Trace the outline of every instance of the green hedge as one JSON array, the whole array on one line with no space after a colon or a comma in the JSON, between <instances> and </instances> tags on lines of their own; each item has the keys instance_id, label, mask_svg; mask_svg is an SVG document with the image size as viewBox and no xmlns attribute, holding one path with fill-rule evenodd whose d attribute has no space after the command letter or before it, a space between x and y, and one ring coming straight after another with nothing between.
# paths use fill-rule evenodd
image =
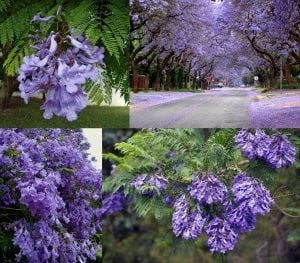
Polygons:
<instances>
[{"instance_id":1,"label":"green hedge","mask_svg":"<svg viewBox=\"0 0 300 263\"><path fill-rule=\"evenodd\" d=\"M292 84L283 84L282 87L284 89L300 89L300 83L296 83ZM280 84L277 84L277 88L280 89Z\"/></svg>"}]
</instances>

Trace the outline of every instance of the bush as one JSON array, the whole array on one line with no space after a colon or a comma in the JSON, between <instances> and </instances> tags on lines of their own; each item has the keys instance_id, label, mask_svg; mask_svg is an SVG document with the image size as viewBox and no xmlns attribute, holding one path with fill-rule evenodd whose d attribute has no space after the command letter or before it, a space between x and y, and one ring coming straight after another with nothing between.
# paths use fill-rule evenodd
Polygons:
<instances>
[{"instance_id":1,"label":"bush","mask_svg":"<svg viewBox=\"0 0 300 263\"><path fill-rule=\"evenodd\" d=\"M295 83L291 84L284 84L282 85L282 89L300 89L300 83ZM277 86L278 89L280 89L280 83L278 83Z\"/></svg>"}]
</instances>

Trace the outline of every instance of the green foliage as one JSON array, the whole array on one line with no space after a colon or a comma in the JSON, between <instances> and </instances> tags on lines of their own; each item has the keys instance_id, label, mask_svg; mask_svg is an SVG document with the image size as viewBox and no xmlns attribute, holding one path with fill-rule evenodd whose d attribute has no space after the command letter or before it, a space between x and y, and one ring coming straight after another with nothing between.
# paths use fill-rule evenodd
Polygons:
<instances>
[{"instance_id":1,"label":"green foliage","mask_svg":"<svg viewBox=\"0 0 300 263\"><path fill-rule=\"evenodd\" d=\"M242 77L244 78L242 79L244 84L247 85L253 85L254 83L254 76L252 75L247 75Z\"/></svg>"},{"instance_id":2,"label":"green foliage","mask_svg":"<svg viewBox=\"0 0 300 263\"><path fill-rule=\"evenodd\" d=\"M299 66L292 66L291 69L291 75L294 77L296 77L300 75L300 70Z\"/></svg>"},{"instance_id":3,"label":"green foliage","mask_svg":"<svg viewBox=\"0 0 300 263\"><path fill-rule=\"evenodd\" d=\"M77 1L73 1L71 5L67 7L67 19L70 28L74 28L78 34L85 34L88 39L94 44L99 44L104 46L106 51L105 56L105 62L107 66L104 74L100 80L95 83L88 83L85 87L91 101L99 105L103 102L110 104L112 95L115 90L119 90L127 103L129 100L129 86L128 63L128 40L130 24L129 23L129 6L127 1L123 0L110 0L107 4L103 4L100 0L79 0Z\"/></svg>"},{"instance_id":4,"label":"green foliage","mask_svg":"<svg viewBox=\"0 0 300 263\"><path fill-rule=\"evenodd\" d=\"M66 9L67 16L66 17L68 24L71 29L75 29L77 34L81 35L81 34L85 33L87 38L94 44L96 44L100 38L100 32L101 34L100 25L100 6L99 1L95 0L85 0L81 1L72 1L71 5L67 6Z\"/></svg>"},{"instance_id":5,"label":"green foliage","mask_svg":"<svg viewBox=\"0 0 300 263\"><path fill-rule=\"evenodd\" d=\"M2 47L9 43L12 44L26 36L31 28L30 21L37 12L38 10L45 13L55 2L50 0L48 1L23 1L21 4L20 1L9 1L12 5L7 5L7 9L9 6L9 10L2 9L1 13L0 34L0 43Z\"/></svg>"},{"instance_id":6,"label":"green foliage","mask_svg":"<svg viewBox=\"0 0 300 263\"><path fill-rule=\"evenodd\" d=\"M282 85L282 89L300 89L300 83L295 83L291 84L284 84ZM277 84L277 89L280 89L280 84Z\"/></svg>"},{"instance_id":7,"label":"green foliage","mask_svg":"<svg viewBox=\"0 0 300 263\"><path fill-rule=\"evenodd\" d=\"M150 198L143 196L138 198L137 197L135 204L135 210L139 216L144 217L149 214L153 214L155 218L155 219L160 220L170 216L173 210L165 206L164 202L159 198Z\"/></svg>"},{"instance_id":8,"label":"green foliage","mask_svg":"<svg viewBox=\"0 0 300 263\"><path fill-rule=\"evenodd\" d=\"M13 246L12 241L12 237L13 235L11 233L7 232L3 233L1 233L0 238L0 246L1 250L7 250L12 248Z\"/></svg>"},{"instance_id":9,"label":"green foliage","mask_svg":"<svg viewBox=\"0 0 300 263\"><path fill-rule=\"evenodd\" d=\"M107 65L106 69L106 73L109 80L108 84L106 85L107 89L113 88L116 90L120 91L121 95L121 97L122 95L127 103L128 103L130 98L129 77L129 70L128 72L129 64L128 65L129 58L128 51L126 48L124 51L118 59L114 56L112 56L108 53L106 53L105 60L106 65ZM110 84L110 88L108 87Z\"/></svg>"},{"instance_id":10,"label":"green foliage","mask_svg":"<svg viewBox=\"0 0 300 263\"><path fill-rule=\"evenodd\" d=\"M4 12L7 11L9 6L10 6L11 2L11 0L1 0L0 3L0 12Z\"/></svg>"},{"instance_id":11,"label":"green foliage","mask_svg":"<svg viewBox=\"0 0 300 263\"><path fill-rule=\"evenodd\" d=\"M171 186L168 190L168 195L175 197L179 192L186 191L186 185L192 182L197 171L201 173L212 173L219 177L225 184L229 186L234 175L246 170L249 175L257 178L265 184L271 186L275 181L277 171L265 162L258 160L249 161L244 159L240 151L235 145L233 138L238 130L232 129L211 130L195 129L152 129L148 130L143 130L137 133L125 142L118 143L115 145L118 155L110 153L103 156L117 164L114 176L109 176L104 182L104 192L116 191L123 186L125 193L133 198L134 202L134 208L137 214L142 217L151 214L158 218L170 217L170 209L165 208L164 201L165 193L161 192L153 186L144 185L143 191L152 190L156 193L155 197L149 198L136 193L131 185L135 177L144 173L152 174L156 171L157 167L161 168L164 176L168 179L171 185L177 184L177 188L175 191Z\"/></svg>"},{"instance_id":12,"label":"green foliage","mask_svg":"<svg viewBox=\"0 0 300 263\"><path fill-rule=\"evenodd\" d=\"M9 232L1 232L0 230L0 256L1 262L5 262L10 263L15 262L15 256L18 252L16 247L12 244L13 234Z\"/></svg>"},{"instance_id":13,"label":"green foliage","mask_svg":"<svg viewBox=\"0 0 300 263\"><path fill-rule=\"evenodd\" d=\"M253 177L258 179L268 186L272 186L276 181L276 177L277 173L276 169L272 168L269 164L268 166L264 161L255 159L250 161L247 171L248 174Z\"/></svg>"},{"instance_id":14,"label":"green foliage","mask_svg":"<svg viewBox=\"0 0 300 263\"><path fill-rule=\"evenodd\" d=\"M128 34L130 26L129 23L129 6L127 1L111 0L107 6L106 16L102 23L103 33L101 39L111 56L115 56L116 58L120 58L120 50L124 52L126 45L123 43L128 44Z\"/></svg>"},{"instance_id":15,"label":"green foliage","mask_svg":"<svg viewBox=\"0 0 300 263\"><path fill-rule=\"evenodd\" d=\"M112 85L111 80L111 79L107 77L107 73L99 68L99 79L95 82L89 81L85 86L85 91L86 91L91 102L95 103L99 105L103 102L110 104L112 100L112 94L114 86Z\"/></svg>"},{"instance_id":16,"label":"green foliage","mask_svg":"<svg viewBox=\"0 0 300 263\"><path fill-rule=\"evenodd\" d=\"M29 23L32 18L37 12L38 10L45 13L54 5L54 1L22 1L22 2L14 0L8 1L6 0L1 3L0 10L0 49L8 49L9 53L4 55L5 61L3 65L7 74L10 76L15 76L17 73L19 68L23 61L23 58L31 53L29 46L29 41L27 36L32 29L32 25Z\"/></svg>"},{"instance_id":17,"label":"green foliage","mask_svg":"<svg viewBox=\"0 0 300 263\"><path fill-rule=\"evenodd\" d=\"M100 3L104 1L94 0L80 0L72 1L71 5L67 7L67 18L70 28L74 28L79 35L85 33L86 37L94 44L95 44L101 41L110 55L119 59L126 47L129 29L129 4L125 1L115 0L111 0L106 4Z\"/></svg>"},{"instance_id":18,"label":"green foliage","mask_svg":"<svg viewBox=\"0 0 300 263\"><path fill-rule=\"evenodd\" d=\"M203 150L204 153L202 159L203 166L207 171L215 173L221 172L229 172L230 170L234 173L238 172L239 170L238 166L236 161L240 159L240 151L236 148L233 139L233 137L237 131L233 129L231 130L222 130L211 136L208 140Z\"/></svg>"},{"instance_id":19,"label":"green foliage","mask_svg":"<svg viewBox=\"0 0 300 263\"><path fill-rule=\"evenodd\" d=\"M299 242L300 240L300 228L298 228L290 232L287 238L287 241L290 242Z\"/></svg>"},{"instance_id":20,"label":"green foliage","mask_svg":"<svg viewBox=\"0 0 300 263\"><path fill-rule=\"evenodd\" d=\"M3 65L6 71L7 75L12 76L13 76L16 74L17 74L19 68L23 61L23 58L31 53L27 45L24 40L20 40L10 52L7 57Z\"/></svg>"}]
</instances>

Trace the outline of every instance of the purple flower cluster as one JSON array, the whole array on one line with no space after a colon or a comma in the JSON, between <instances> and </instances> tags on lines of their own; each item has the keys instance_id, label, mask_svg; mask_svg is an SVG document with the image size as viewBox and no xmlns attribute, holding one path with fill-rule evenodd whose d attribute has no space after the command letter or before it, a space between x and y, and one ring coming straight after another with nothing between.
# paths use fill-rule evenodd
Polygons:
<instances>
[{"instance_id":1,"label":"purple flower cluster","mask_svg":"<svg viewBox=\"0 0 300 263\"><path fill-rule=\"evenodd\" d=\"M295 163L296 159L296 150L288 139L287 136L283 135L273 135L272 137L272 141L269 148L269 152L266 158L267 161L276 168L287 167Z\"/></svg>"},{"instance_id":2,"label":"purple flower cluster","mask_svg":"<svg viewBox=\"0 0 300 263\"><path fill-rule=\"evenodd\" d=\"M205 176L197 177L197 178L188 188L188 190L192 198L193 198L202 204L203 203L209 204L220 203L224 201L227 195L227 190L226 186L215 177L212 175L207 175L209 176Z\"/></svg>"},{"instance_id":3,"label":"purple flower cluster","mask_svg":"<svg viewBox=\"0 0 300 263\"><path fill-rule=\"evenodd\" d=\"M205 226L205 231L208 237L208 239L207 243L210 248L211 252L218 252L225 253L230 250L233 250L237 241L238 241L238 234L234 232L234 231L229 223L225 219L221 219L217 217L213 219Z\"/></svg>"},{"instance_id":4,"label":"purple flower cluster","mask_svg":"<svg viewBox=\"0 0 300 263\"><path fill-rule=\"evenodd\" d=\"M118 212L122 210L127 203L128 200L127 199L124 193L124 191L123 189L119 189L117 192L109 194L108 196L103 199L101 211L103 216L108 215L110 215Z\"/></svg>"},{"instance_id":5,"label":"purple flower cluster","mask_svg":"<svg viewBox=\"0 0 300 263\"><path fill-rule=\"evenodd\" d=\"M274 167L277 168L287 167L295 163L296 157L296 151L292 144L285 135L277 134L271 136L267 135L264 131L260 130L256 130L254 134L248 130L242 129L235 137L235 142L240 149L243 154L249 159L259 158L264 160Z\"/></svg>"},{"instance_id":6,"label":"purple flower cluster","mask_svg":"<svg viewBox=\"0 0 300 263\"><path fill-rule=\"evenodd\" d=\"M234 197L234 202L240 206L244 208L245 207L250 210L251 213L255 215L259 215L259 214L263 215L267 214L270 210L270 205L274 202L270 195L268 190L259 182L253 178L247 176L243 173L236 175L232 183L231 191Z\"/></svg>"},{"instance_id":7,"label":"purple flower cluster","mask_svg":"<svg viewBox=\"0 0 300 263\"><path fill-rule=\"evenodd\" d=\"M195 212L190 212L189 206L185 194L181 195L174 203L174 210L172 218L172 225L174 234L185 239L197 239L201 234L203 228L208 236L208 245L211 251L224 253L234 248L241 234L254 230L257 215L264 215L270 211L270 207L274 202L270 195L269 191L258 181L243 174L237 174L233 181L230 190L216 178L212 175L207 176L203 175L197 179L187 188L192 198L197 201Z\"/></svg>"},{"instance_id":8,"label":"purple flower cluster","mask_svg":"<svg viewBox=\"0 0 300 263\"><path fill-rule=\"evenodd\" d=\"M98 246L93 240L94 235L101 230L101 211L100 204L101 200L102 174L93 168L86 152L87 147L86 142L81 143L82 133L78 130L40 129L0 129L0 143L1 147L0 154L0 196L1 214L7 210L15 209L19 213L10 218L1 218L5 223L2 227L9 226L8 231L14 230L13 244L21 250L17 256L17 261L25 259L29 262L86 262L89 258L95 260Z\"/></svg>"},{"instance_id":9,"label":"purple flower cluster","mask_svg":"<svg viewBox=\"0 0 300 263\"><path fill-rule=\"evenodd\" d=\"M168 179L163 176L162 170L159 167L157 171L155 174L150 175L145 173L145 174L138 175L131 184L131 185L135 187L138 192L144 195L152 195L154 194L156 190L161 191L166 189L168 185Z\"/></svg>"},{"instance_id":10,"label":"purple flower cluster","mask_svg":"<svg viewBox=\"0 0 300 263\"><path fill-rule=\"evenodd\" d=\"M189 239L195 239L200 236L203 227L206 220L201 214L201 211L197 208L194 212L190 213L185 195L184 194L176 200L174 206L174 210L172 218L172 223L173 231L176 237L180 236L184 239L188 240Z\"/></svg>"},{"instance_id":11,"label":"purple flower cluster","mask_svg":"<svg viewBox=\"0 0 300 263\"><path fill-rule=\"evenodd\" d=\"M36 50L35 54L25 57L19 71L18 81L20 82L19 89L21 92L21 96L27 104L29 98L39 92L46 94L46 99L44 103L41 107L44 111L44 118L48 119L52 118L53 114L63 117L66 117L69 121L73 121L77 119L77 113L87 106L87 97L82 88L82 86L89 80L96 81L99 77L99 71L96 65L103 65L104 52L104 48L90 45L92 44L82 36L75 37L58 32L51 32L49 36L44 39L40 33L32 37L36 43L31 47ZM34 21L42 21L38 19Z\"/></svg>"}]
</instances>

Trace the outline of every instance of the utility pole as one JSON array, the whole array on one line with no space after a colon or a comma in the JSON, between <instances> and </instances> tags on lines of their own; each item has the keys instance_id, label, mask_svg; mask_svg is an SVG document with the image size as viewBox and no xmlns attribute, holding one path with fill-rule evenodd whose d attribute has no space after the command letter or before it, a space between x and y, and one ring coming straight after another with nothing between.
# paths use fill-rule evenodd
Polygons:
<instances>
[{"instance_id":1,"label":"utility pole","mask_svg":"<svg viewBox=\"0 0 300 263\"><path fill-rule=\"evenodd\" d=\"M282 93L283 79L283 58L281 54L280 59L280 90Z\"/></svg>"}]
</instances>

